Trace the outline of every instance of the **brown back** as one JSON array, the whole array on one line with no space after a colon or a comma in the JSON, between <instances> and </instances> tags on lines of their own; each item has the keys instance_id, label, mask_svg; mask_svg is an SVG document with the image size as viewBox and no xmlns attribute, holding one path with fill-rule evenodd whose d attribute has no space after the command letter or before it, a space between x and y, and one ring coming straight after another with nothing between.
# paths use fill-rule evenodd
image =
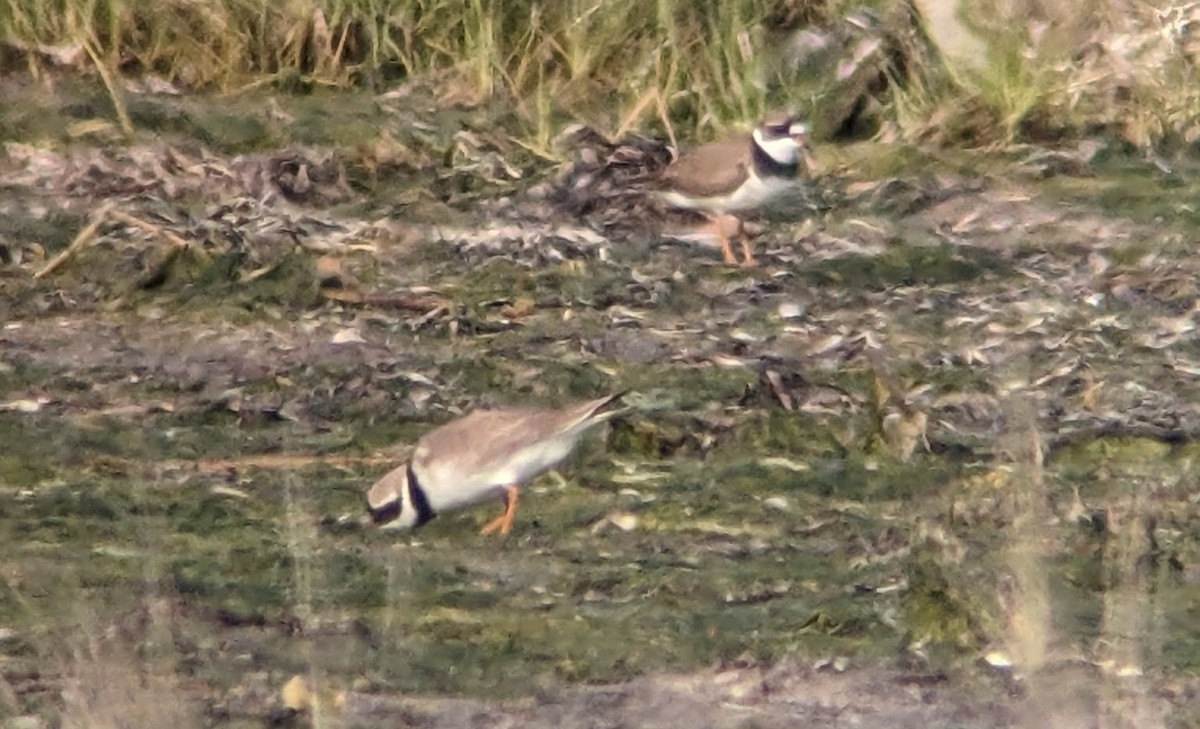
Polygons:
<instances>
[{"instance_id":1,"label":"brown back","mask_svg":"<svg viewBox=\"0 0 1200 729\"><path fill-rule=\"evenodd\" d=\"M676 191L692 197L711 197L728 193L740 186L747 178L752 161L752 139L750 135L744 134L707 144L697 148L678 159L664 170L659 182L662 188Z\"/></svg>"},{"instance_id":2,"label":"brown back","mask_svg":"<svg viewBox=\"0 0 1200 729\"><path fill-rule=\"evenodd\" d=\"M512 408L474 411L427 434L421 439L413 456L414 464L420 467L433 453L442 458L451 457L466 471L481 471L502 463L513 453L534 442L552 439L587 421L599 422L613 410L608 406L621 398L623 393L560 409Z\"/></svg>"}]
</instances>

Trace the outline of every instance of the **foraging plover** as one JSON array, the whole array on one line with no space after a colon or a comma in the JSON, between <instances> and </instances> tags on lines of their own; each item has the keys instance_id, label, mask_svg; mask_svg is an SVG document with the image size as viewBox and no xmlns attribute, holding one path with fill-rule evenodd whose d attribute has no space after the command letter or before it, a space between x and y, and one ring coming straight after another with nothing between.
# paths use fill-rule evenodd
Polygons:
<instances>
[{"instance_id":1,"label":"foraging plover","mask_svg":"<svg viewBox=\"0 0 1200 729\"><path fill-rule=\"evenodd\" d=\"M505 511L483 527L480 534L510 533L517 507L520 485L555 467L570 454L587 430L613 416L624 393L620 393L559 409L509 408L478 410L431 431L420 439L409 461L380 478L366 493L372 520L382 528L417 528L442 512L475 504L494 498L503 498Z\"/></svg>"}]
</instances>

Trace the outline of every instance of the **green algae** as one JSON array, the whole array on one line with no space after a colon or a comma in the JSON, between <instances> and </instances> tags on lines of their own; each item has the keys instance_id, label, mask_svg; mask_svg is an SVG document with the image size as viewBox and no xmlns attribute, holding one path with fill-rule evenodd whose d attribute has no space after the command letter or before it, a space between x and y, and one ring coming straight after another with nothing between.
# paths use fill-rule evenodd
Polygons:
<instances>
[{"instance_id":1,"label":"green algae","mask_svg":"<svg viewBox=\"0 0 1200 729\"><path fill-rule=\"evenodd\" d=\"M1046 192L1062 199L1095 206L1099 209L1118 213L1123 217L1142 223L1161 223L1169 221L1175 229L1193 230L1200 225L1200 212L1193 203L1198 189L1194 182L1196 169L1195 160L1182 159L1171 175L1163 175L1161 170L1142 159L1115 156L1098 165L1099 175L1086 177L1059 176L1048 181L1045 187Z\"/></svg>"},{"instance_id":2,"label":"green algae","mask_svg":"<svg viewBox=\"0 0 1200 729\"><path fill-rule=\"evenodd\" d=\"M907 501L937 501L956 471L934 461L891 462L833 447L823 419L780 411L740 432L706 463L682 457L661 480L635 486L640 495L618 494L600 444L592 440L563 484L548 476L528 489L513 537L489 541L474 534L496 507L442 516L415 536L311 530L324 513L355 513L366 478L341 470L300 468L291 475L300 498L288 507L285 481L268 469L241 481L249 500L212 491L215 480L195 476L169 488L133 477L38 486L32 499L20 502L5 494L5 513L32 530L19 557L41 553L38 545L60 544L63 573L42 575L42 588L22 586L18 603L39 606L64 590L76 590L107 610L132 609L151 584L232 626L287 620L301 604L309 611L357 614L363 629L342 639L339 657L383 684L421 691L514 696L566 683L611 681L665 669L686 669L726 661L852 653L864 660L886 658L910 640L923 640L933 661L957 665L997 631L993 606L970 590L972 575L945 566L934 552L846 571L852 547L906 523L895 516ZM1057 618L1073 635L1097 629L1098 584L1058 601ZM1060 454L1064 478L1077 478L1072 464L1110 463L1133 452L1158 460L1162 448L1109 443ZM295 662L299 657L270 632L242 635L257 651ZM727 372L709 369L659 386L668 391L719 385ZM854 584L882 584L906 575L910 588L891 597L847 589ZM632 532L597 525L618 509L639 517ZM757 459L784 454L807 465L802 471L764 467ZM214 439L210 453L231 451L218 421L196 431ZM193 447L178 435L151 445L185 456ZM768 510L762 499L784 495L791 510ZM644 449L620 445L614 432L613 453L630 456ZM882 616L897 610L904 616L901 632ZM1188 663L1184 651L1172 650L1163 659ZM828 525L815 531L796 529L811 520ZM308 536L292 534L288 523L299 523ZM858 502L853 515L836 506ZM145 554L154 557L148 584ZM26 610L4 598L5 610ZM375 650L380 641L400 649ZM187 429L183 415L172 428ZM1071 574L1070 561L1055 570Z\"/></svg>"},{"instance_id":3,"label":"green algae","mask_svg":"<svg viewBox=\"0 0 1200 729\"><path fill-rule=\"evenodd\" d=\"M48 253L56 253L68 246L78 230L86 224L86 216L60 210L56 210L39 217L17 213L13 214L6 214L0 224L0 232L12 241L37 243ZM2 280L0 280L0 291L4 290Z\"/></svg>"},{"instance_id":4,"label":"green algae","mask_svg":"<svg viewBox=\"0 0 1200 729\"><path fill-rule=\"evenodd\" d=\"M1003 256L985 249L945 244L934 246L897 243L888 246L882 254L874 256L847 256L822 262L805 273L813 286L840 286L852 289L876 290L892 286L932 286L978 280L987 276L1012 276L1012 265Z\"/></svg>"}]
</instances>

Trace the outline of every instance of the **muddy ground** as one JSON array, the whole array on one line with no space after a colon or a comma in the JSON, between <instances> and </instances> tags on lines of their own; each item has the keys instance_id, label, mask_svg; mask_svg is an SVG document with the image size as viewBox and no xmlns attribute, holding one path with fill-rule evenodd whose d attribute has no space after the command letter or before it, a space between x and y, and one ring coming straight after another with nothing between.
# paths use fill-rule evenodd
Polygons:
<instances>
[{"instance_id":1,"label":"muddy ground","mask_svg":"<svg viewBox=\"0 0 1200 729\"><path fill-rule=\"evenodd\" d=\"M1195 187L1187 167L1165 171L1112 144L965 154L883 146L817 146L825 174L757 220L760 268L725 267L714 249L669 236L689 223L648 208L641 187L670 156L657 139L606 140L582 128L563 134L554 163L515 143L496 108L441 109L413 88L388 94L216 99L131 96L136 138L121 140L96 88L13 84L0 175L0 525L6 542L0 598L0 702L11 726L256 726L268 721L340 726L797 727L1194 726L1198 719L1196 434L1200 424ZM443 516L414 535L377 534L363 525L362 493L424 430L481 404L557 402L630 388L630 408L561 470L532 484L508 539L477 536L492 507Z\"/></svg>"}]
</instances>

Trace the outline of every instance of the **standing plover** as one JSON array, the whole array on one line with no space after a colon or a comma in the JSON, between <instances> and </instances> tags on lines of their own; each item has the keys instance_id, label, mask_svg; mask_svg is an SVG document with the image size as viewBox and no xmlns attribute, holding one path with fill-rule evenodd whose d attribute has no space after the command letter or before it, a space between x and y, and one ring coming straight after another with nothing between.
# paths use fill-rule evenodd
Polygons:
<instances>
[{"instance_id":1,"label":"standing plover","mask_svg":"<svg viewBox=\"0 0 1200 729\"><path fill-rule=\"evenodd\" d=\"M801 165L811 168L812 162L808 149L808 131L805 125L792 116L770 116L750 134L738 135L704 145L682 156L663 171L657 193L668 206L701 211L715 226L726 263L736 264L737 260L730 245L731 229L741 239L744 266L757 264L739 218L731 214L755 209L769 202L796 184L798 171Z\"/></svg>"}]
</instances>

